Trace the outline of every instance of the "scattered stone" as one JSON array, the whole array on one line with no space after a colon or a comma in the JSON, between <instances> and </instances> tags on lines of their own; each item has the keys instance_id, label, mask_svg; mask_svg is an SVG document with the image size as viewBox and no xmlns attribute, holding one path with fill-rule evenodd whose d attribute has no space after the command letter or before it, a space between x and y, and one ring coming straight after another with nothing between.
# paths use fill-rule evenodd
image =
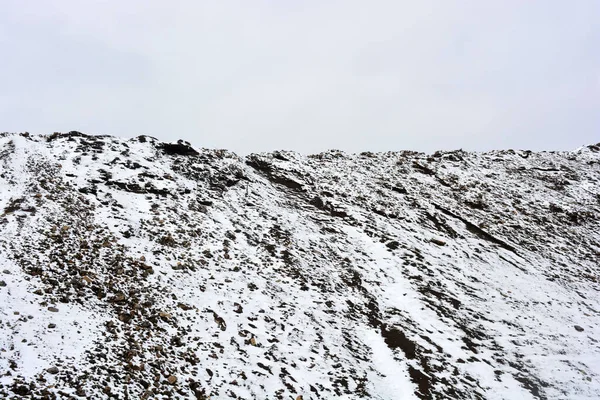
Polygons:
<instances>
[{"instance_id":1,"label":"scattered stone","mask_svg":"<svg viewBox=\"0 0 600 400\"><path fill-rule=\"evenodd\" d=\"M391 241L387 243L386 242L386 247L387 247L392 250L395 250L399 248L400 244L399 242L395 241Z\"/></svg>"},{"instance_id":2,"label":"scattered stone","mask_svg":"<svg viewBox=\"0 0 600 400\"><path fill-rule=\"evenodd\" d=\"M446 242L438 239L433 238L429 241L439 246L445 246L446 244Z\"/></svg>"},{"instance_id":3,"label":"scattered stone","mask_svg":"<svg viewBox=\"0 0 600 400\"><path fill-rule=\"evenodd\" d=\"M133 315L129 313L123 313L119 314L119 317L118 317L121 322L128 323L133 317Z\"/></svg>"},{"instance_id":4,"label":"scattered stone","mask_svg":"<svg viewBox=\"0 0 600 400\"><path fill-rule=\"evenodd\" d=\"M51 306L50 305L47 309L49 310L47 311L53 312L57 312L59 311L58 308Z\"/></svg>"},{"instance_id":5,"label":"scattered stone","mask_svg":"<svg viewBox=\"0 0 600 400\"><path fill-rule=\"evenodd\" d=\"M576 331L580 332L584 331L584 328L578 325L575 325L574 327Z\"/></svg>"},{"instance_id":6,"label":"scattered stone","mask_svg":"<svg viewBox=\"0 0 600 400\"><path fill-rule=\"evenodd\" d=\"M49 323L47 327L50 329L52 329L56 328L57 325L54 323Z\"/></svg>"},{"instance_id":7,"label":"scattered stone","mask_svg":"<svg viewBox=\"0 0 600 400\"><path fill-rule=\"evenodd\" d=\"M7 285L5 281L3 280L1 281L0 282L0 287L6 287Z\"/></svg>"},{"instance_id":8,"label":"scattered stone","mask_svg":"<svg viewBox=\"0 0 600 400\"><path fill-rule=\"evenodd\" d=\"M113 302L118 303L123 303L126 301L126 297L124 293L120 292L118 292L112 299Z\"/></svg>"},{"instance_id":9,"label":"scattered stone","mask_svg":"<svg viewBox=\"0 0 600 400\"><path fill-rule=\"evenodd\" d=\"M185 266L180 262L178 262L177 265L173 266L172 267L173 270L184 270L185 268Z\"/></svg>"},{"instance_id":10,"label":"scattered stone","mask_svg":"<svg viewBox=\"0 0 600 400\"><path fill-rule=\"evenodd\" d=\"M145 320L141 322L140 325L143 328L149 329L152 326L150 321Z\"/></svg>"},{"instance_id":11,"label":"scattered stone","mask_svg":"<svg viewBox=\"0 0 600 400\"><path fill-rule=\"evenodd\" d=\"M12 388L13 393L14 393L21 396L25 396L29 394L30 392L29 388L25 385L17 385L15 384Z\"/></svg>"},{"instance_id":12,"label":"scattered stone","mask_svg":"<svg viewBox=\"0 0 600 400\"><path fill-rule=\"evenodd\" d=\"M167 378L167 379L169 383L169 384L173 385L177 382L177 378L175 376L171 375Z\"/></svg>"},{"instance_id":13,"label":"scattered stone","mask_svg":"<svg viewBox=\"0 0 600 400\"><path fill-rule=\"evenodd\" d=\"M51 367L46 370L46 372L50 373L51 374L56 374L60 371L59 370L58 368L54 366L55 367Z\"/></svg>"},{"instance_id":14,"label":"scattered stone","mask_svg":"<svg viewBox=\"0 0 600 400\"><path fill-rule=\"evenodd\" d=\"M11 274L11 272L9 270L5 269L3 271L4 274Z\"/></svg>"}]
</instances>

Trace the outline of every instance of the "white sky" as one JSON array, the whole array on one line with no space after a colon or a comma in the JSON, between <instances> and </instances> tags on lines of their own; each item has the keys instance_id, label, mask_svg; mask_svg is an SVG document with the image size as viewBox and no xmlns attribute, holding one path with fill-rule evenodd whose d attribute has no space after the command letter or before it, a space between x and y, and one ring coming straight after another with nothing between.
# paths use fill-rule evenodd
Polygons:
<instances>
[{"instance_id":1,"label":"white sky","mask_svg":"<svg viewBox=\"0 0 600 400\"><path fill-rule=\"evenodd\" d=\"M332 148L355 152L363 151L463 149L482 150L497 148L548 149L571 149L600 139L600 0L557 1L490 0L336 1L321 0L157 1L3 0L0 20L0 131L43 133L72 130L129 137L144 133L165 140L185 139L200 147L228 148L242 154L286 148L310 154Z\"/></svg>"}]
</instances>

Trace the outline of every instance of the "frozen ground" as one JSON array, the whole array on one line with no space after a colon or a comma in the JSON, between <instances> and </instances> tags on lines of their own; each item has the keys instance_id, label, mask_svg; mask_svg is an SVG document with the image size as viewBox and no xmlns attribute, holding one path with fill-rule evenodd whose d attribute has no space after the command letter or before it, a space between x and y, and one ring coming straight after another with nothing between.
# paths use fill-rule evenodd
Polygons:
<instances>
[{"instance_id":1,"label":"frozen ground","mask_svg":"<svg viewBox=\"0 0 600 400\"><path fill-rule=\"evenodd\" d=\"M75 133L45 136L3 134L0 143L0 398L228 399L600 399L600 272L600 149L597 144L568 152L499 151L486 153L441 152L431 155L409 152L350 155L335 151L309 156L288 152L251 155L244 159L226 151L195 149L185 143L165 144L147 136L126 140L109 137L95 137Z\"/></svg>"}]
</instances>

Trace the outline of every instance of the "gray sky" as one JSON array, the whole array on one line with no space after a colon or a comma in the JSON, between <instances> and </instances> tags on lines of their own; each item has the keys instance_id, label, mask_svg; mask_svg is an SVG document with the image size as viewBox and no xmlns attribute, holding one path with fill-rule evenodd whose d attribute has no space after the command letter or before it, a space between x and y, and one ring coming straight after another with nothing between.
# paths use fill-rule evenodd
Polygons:
<instances>
[{"instance_id":1,"label":"gray sky","mask_svg":"<svg viewBox=\"0 0 600 400\"><path fill-rule=\"evenodd\" d=\"M72 130L129 137L146 134L165 140L185 139L200 147L228 148L241 154L287 148L310 154L332 148L355 152L362 151L462 149L483 150L498 148L571 149L600 139L600 1L511 0L436 1L278 0L227 1L89 0L3 0L0 20L0 131L43 133Z\"/></svg>"}]
</instances>

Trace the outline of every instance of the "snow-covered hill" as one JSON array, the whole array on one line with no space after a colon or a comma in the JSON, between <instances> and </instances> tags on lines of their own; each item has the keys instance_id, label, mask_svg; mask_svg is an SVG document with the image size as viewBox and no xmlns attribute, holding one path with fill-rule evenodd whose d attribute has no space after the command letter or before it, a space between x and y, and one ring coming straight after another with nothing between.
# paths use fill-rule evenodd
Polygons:
<instances>
[{"instance_id":1,"label":"snow-covered hill","mask_svg":"<svg viewBox=\"0 0 600 400\"><path fill-rule=\"evenodd\" d=\"M432 155L410 152L350 155L335 151L309 156L284 151L240 157L227 151L195 149L185 142L167 144L145 136L129 140L72 133L46 136L2 134L0 142L0 398L227 399L600 399L600 145L583 147L573 152L496 151L487 153L439 152Z\"/></svg>"}]
</instances>

